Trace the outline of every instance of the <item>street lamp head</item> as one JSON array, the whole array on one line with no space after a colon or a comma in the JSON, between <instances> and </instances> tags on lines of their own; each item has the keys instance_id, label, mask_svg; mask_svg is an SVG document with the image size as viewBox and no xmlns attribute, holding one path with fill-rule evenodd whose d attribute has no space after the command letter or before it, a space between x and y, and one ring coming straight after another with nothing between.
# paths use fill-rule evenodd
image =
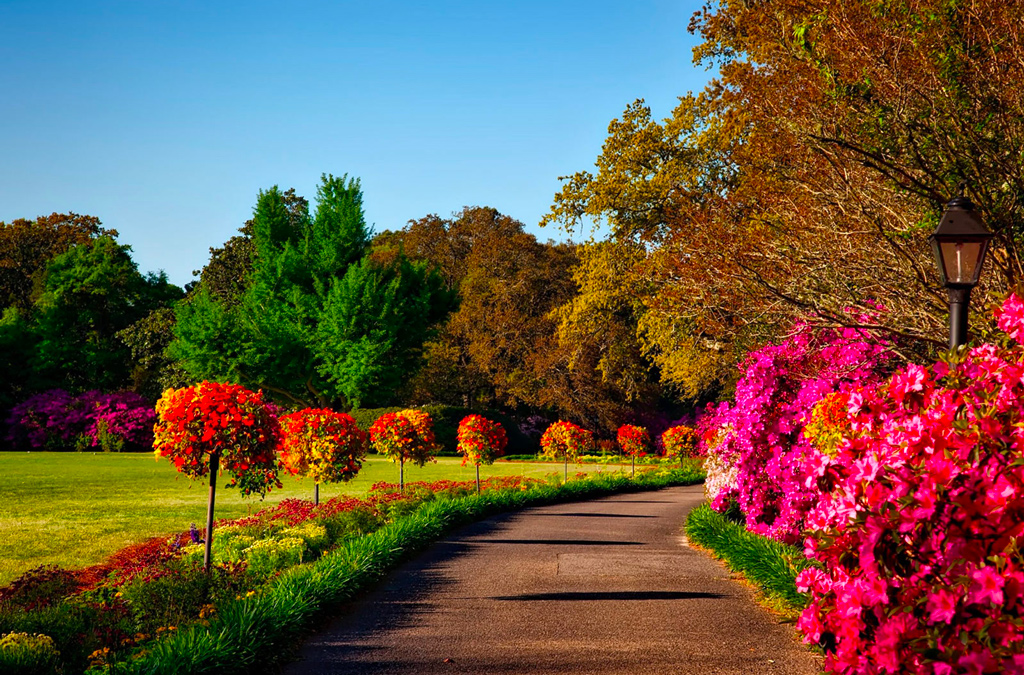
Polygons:
<instances>
[{"instance_id":1,"label":"street lamp head","mask_svg":"<svg viewBox=\"0 0 1024 675\"><path fill-rule=\"evenodd\" d=\"M969 198L959 195L949 202L937 228L929 238L933 248L943 285L948 288L971 288L977 285L990 241L994 236L985 226Z\"/></svg>"}]
</instances>

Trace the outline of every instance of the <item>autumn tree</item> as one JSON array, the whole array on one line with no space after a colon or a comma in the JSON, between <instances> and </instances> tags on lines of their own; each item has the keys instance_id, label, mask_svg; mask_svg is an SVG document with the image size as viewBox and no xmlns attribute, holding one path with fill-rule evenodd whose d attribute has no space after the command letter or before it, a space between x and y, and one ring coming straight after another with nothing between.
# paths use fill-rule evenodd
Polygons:
<instances>
[{"instance_id":1,"label":"autumn tree","mask_svg":"<svg viewBox=\"0 0 1024 675\"><path fill-rule=\"evenodd\" d=\"M705 41L696 51L697 60L719 68L720 76L699 94L684 96L669 118L657 122L640 100L612 124L595 172L580 172L567 179L547 220L573 226L592 217L608 221L618 242L640 242L648 253L637 268L658 289L646 303L668 330L653 330L652 345L668 355L676 344L691 344L699 357L742 353L742 345L765 339L795 314L833 325L862 325L887 333L906 355L944 344L946 304L925 239L961 182L997 236L984 297L1019 284L1021 265L1018 243L1024 230L1024 178L1018 169L1024 148L1024 127L1020 115L1024 67L1019 3L988 0L967 5L924 0L878 4L867 0L757 3L727 0L698 12L690 25Z\"/></svg>"}]
</instances>

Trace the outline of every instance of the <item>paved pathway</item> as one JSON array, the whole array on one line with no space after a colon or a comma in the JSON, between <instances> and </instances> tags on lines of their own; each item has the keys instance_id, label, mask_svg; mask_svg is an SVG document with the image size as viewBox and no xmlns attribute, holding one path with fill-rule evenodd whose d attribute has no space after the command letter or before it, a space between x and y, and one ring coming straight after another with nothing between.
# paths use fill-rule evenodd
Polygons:
<instances>
[{"instance_id":1,"label":"paved pathway","mask_svg":"<svg viewBox=\"0 0 1024 675\"><path fill-rule=\"evenodd\" d=\"M397 570L380 588L351 605L343 615L328 624L301 649L299 660L285 668L287 675L356 674L498 674L502 673L600 675L759 673L801 675L821 672L816 659L799 643L793 630L753 603L751 590L731 580L724 567L687 547L679 529L685 514L703 500L703 486L690 486L531 509L499 516L464 528Z\"/></svg>"}]
</instances>

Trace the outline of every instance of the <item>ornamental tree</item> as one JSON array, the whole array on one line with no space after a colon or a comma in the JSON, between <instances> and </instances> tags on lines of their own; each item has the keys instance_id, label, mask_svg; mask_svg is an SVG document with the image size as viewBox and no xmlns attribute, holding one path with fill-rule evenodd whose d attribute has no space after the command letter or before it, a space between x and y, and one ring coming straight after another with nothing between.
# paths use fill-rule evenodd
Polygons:
<instances>
[{"instance_id":1,"label":"ornamental tree","mask_svg":"<svg viewBox=\"0 0 1024 675\"><path fill-rule=\"evenodd\" d=\"M191 387L166 390L156 406L157 420L154 430L154 446L156 454L170 459L178 470L194 480L209 476L210 493L208 505L206 547L204 561L207 571L210 567L216 483L216 477L222 465L232 476L226 487L238 487L244 496L258 494L262 497L273 487L279 487L277 451L281 441L281 429L276 417L264 402L262 391L252 392L238 385L209 382L202 382Z\"/></svg>"},{"instance_id":2,"label":"ornamental tree","mask_svg":"<svg viewBox=\"0 0 1024 675\"><path fill-rule=\"evenodd\" d=\"M666 430L661 436L662 444L664 448L666 457L678 457L681 461L685 458L691 458L697 456L697 446L698 438L696 433L692 427L685 425L677 425Z\"/></svg>"},{"instance_id":3,"label":"ornamental tree","mask_svg":"<svg viewBox=\"0 0 1024 675\"><path fill-rule=\"evenodd\" d=\"M621 425L617 432L617 441L624 454L631 458L631 470L635 476L635 462L636 458L645 456L651 447L651 440L649 432L645 428L635 425Z\"/></svg>"},{"instance_id":4,"label":"ornamental tree","mask_svg":"<svg viewBox=\"0 0 1024 675\"><path fill-rule=\"evenodd\" d=\"M508 441L506 433L501 424L490 420L480 415L473 414L462 419L457 430L457 450L463 457L462 466L471 461L476 467L476 482L477 492L480 493L480 464L490 465L503 453Z\"/></svg>"},{"instance_id":5,"label":"ornamental tree","mask_svg":"<svg viewBox=\"0 0 1024 675\"><path fill-rule=\"evenodd\" d=\"M584 453L594 451L595 447L592 433L570 422L559 420L548 427L541 438L542 456L554 459L563 459L565 466L565 479L567 482L567 467L569 459L575 459Z\"/></svg>"},{"instance_id":6,"label":"ornamental tree","mask_svg":"<svg viewBox=\"0 0 1024 675\"><path fill-rule=\"evenodd\" d=\"M285 469L293 475L309 477L314 481L314 504L319 505L319 483L347 482L357 475L367 450L367 434L357 427L355 420L349 415L325 409L305 409L283 416L280 420L283 436L280 458Z\"/></svg>"},{"instance_id":7,"label":"ornamental tree","mask_svg":"<svg viewBox=\"0 0 1024 675\"><path fill-rule=\"evenodd\" d=\"M410 461L421 467L428 461L435 461L434 457L439 449L434 434L430 415L422 410L408 409L392 413L386 413L377 419L370 428L370 439L373 449L400 464L400 488L404 491L404 463Z\"/></svg>"}]
</instances>

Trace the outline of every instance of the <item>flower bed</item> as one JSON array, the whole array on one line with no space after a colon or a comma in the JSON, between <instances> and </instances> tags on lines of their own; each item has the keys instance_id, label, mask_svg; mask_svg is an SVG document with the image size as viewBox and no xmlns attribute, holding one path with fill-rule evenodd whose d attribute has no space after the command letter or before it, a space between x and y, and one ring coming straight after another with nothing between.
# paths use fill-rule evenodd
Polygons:
<instances>
[{"instance_id":1,"label":"flower bed","mask_svg":"<svg viewBox=\"0 0 1024 675\"><path fill-rule=\"evenodd\" d=\"M446 481L406 483L404 493L393 483L375 483L367 499L336 497L315 507L311 501L288 499L243 518L216 522L212 574L202 572L203 530L194 528L170 537L159 537L121 550L102 564L74 571L51 567L37 568L0 591L0 636L11 633L49 636L58 653L65 673L81 672L90 665L98 669L141 653L164 636L190 625L202 625L218 616L224 606L261 590L295 565L314 562L330 552L389 524L405 520L429 501L462 499L477 492L475 481ZM535 495L549 494L547 483L531 478L512 476L483 480L481 486L483 495ZM689 472L686 480L699 480L699 473Z\"/></svg>"}]
</instances>

